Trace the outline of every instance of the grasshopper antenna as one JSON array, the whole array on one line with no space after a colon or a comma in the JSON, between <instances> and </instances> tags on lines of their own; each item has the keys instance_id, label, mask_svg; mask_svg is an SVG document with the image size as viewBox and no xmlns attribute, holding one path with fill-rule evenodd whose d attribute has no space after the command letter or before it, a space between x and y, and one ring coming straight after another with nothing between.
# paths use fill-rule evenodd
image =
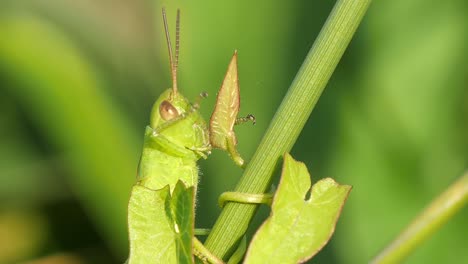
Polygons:
<instances>
[{"instance_id":1,"label":"grasshopper antenna","mask_svg":"<svg viewBox=\"0 0 468 264\"><path fill-rule=\"evenodd\" d=\"M176 39L175 56L175 64L174 66L177 74L178 63L179 59L179 51L180 33L180 9L177 9L176 26Z\"/></svg>"},{"instance_id":2,"label":"grasshopper antenna","mask_svg":"<svg viewBox=\"0 0 468 264\"><path fill-rule=\"evenodd\" d=\"M173 83L172 88L173 92L171 97L175 96L176 95L178 90L177 83L177 72L179 52L180 19L180 12L179 8L177 11L176 26L176 43L175 56L174 58L172 48L169 31L166 14L165 8L163 8L162 13L164 25L167 44L168 48L170 65L171 68L172 82Z\"/></svg>"}]
</instances>

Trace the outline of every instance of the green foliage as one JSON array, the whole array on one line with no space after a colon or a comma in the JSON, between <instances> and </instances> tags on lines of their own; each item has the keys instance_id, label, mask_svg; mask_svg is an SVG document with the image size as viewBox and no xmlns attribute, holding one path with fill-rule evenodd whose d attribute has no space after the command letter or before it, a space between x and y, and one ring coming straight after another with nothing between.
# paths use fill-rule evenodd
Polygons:
<instances>
[{"instance_id":1,"label":"green foliage","mask_svg":"<svg viewBox=\"0 0 468 264\"><path fill-rule=\"evenodd\" d=\"M320 180L311 188L310 176L305 165L294 160L289 154L285 154L282 177L273 202L271 215L257 232L252 241L244 263L293 263L302 262L310 258L318 252L331 237L343 205L352 187L345 185L341 186L329 178ZM194 185L187 189L182 181L178 181L172 193L169 184L158 190L152 190L138 183L134 186L130 200L128 218L129 223L130 253L128 263L193 263L192 246L192 239L194 235ZM195 254L205 262L214 263L222 262L209 252L195 238ZM246 247L244 239L242 244L228 263L237 263L241 258ZM309 191L310 199L304 200Z\"/></svg>"},{"instance_id":2,"label":"green foliage","mask_svg":"<svg viewBox=\"0 0 468 264\"><path fill-rule=\"evenodd\" d=\"M37 128L49 147L54 147L60 150L60 157L54 157L71 171L66 177L73 190L94 221L116 252L125 252L127 247L125 240L126 234L125 225L127 199L135 169L136 159L130 155L138 156L136 151L138 144L133 135L125 116L120 115L108 96L102 90L104 86L91 63L79 48L56 27L44 20L24 15L14 13L0 17L0 69L16 86L1 86L22 103ZM49 183L41 178L33 188L47 190ZM24 182L29 180L28 174L35 174L35 169L27 174L18 175ZM49 179L52 185L63 178ZM46 158L38 156L36 162L41 162ZM54 173L54 164L50 164L51 168L50 174ZM9 177L9 173L1 174Z\"/></svg>"},{"instance_id":3,"label":"green foliage","mask_svg":"<svg viewBox=\"0 0 468 264\"><path fill-rule=\"evenodd\" d=\"M169 185L159 190L152 190L140 185L134 185L130 199L128 215L130 247L129 264L150 263L193 263L192 248L192 244L194 216L194 186L187 188L182 182L178 181L171 195Z\"/></svg>"},{"instance_id":4,"label":"green foliage","mask_svg":"<svg viewBox=\"0 0 468 264\"><path fill-rule=\"evenodd\" d=\"M174 189L170 203L171 207L172 219L174 224L176 245L176 249L177 263L184 264L189 263L193 263L192 246L192 240L194 236L194 230L195 214L194 210L195 204L195 187L193 186L186 188L180 180Z\"/></svg>"},{"instance_id":5,"label":"green foliage","mask_svg":"<svg viewBox=\"0 0 468 264\"><path fill-rule=\"evenodd\" d=\"M139 185L134 185L129 203L128 219L129 223L129 236L130 244L129 263L143 263L146 261L164 261L167 263L176 263L175 253L174 229L171 215L166 215L171 213L166 211L166 205L170 200L170 194L168 186L157 191L149 189Z\"/></svg>"},{"instance_id":6,"label":"green foliage","mask_svg":"<svg viewBox=\"0 0 468 264\"><path fill-rule=\"evenodd\" d=\"M246 258L244 263L297 263L307 261L322 248L330 238L334 231L337 220L346 199L351 189L351 186L337 184L332 178L323 179L317 182L311 187L310 177L305 164L294 160L289 154L285 154L281 179L273 201L271 214L256 233L249 247ZM310 198L306 198L310 190Z\"/></svg>"}]
</instances>

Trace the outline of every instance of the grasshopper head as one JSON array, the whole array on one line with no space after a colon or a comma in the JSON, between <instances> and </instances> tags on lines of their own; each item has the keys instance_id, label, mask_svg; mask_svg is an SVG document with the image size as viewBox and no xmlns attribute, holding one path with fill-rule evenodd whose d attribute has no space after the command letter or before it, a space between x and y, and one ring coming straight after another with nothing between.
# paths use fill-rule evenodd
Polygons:
<instances>
[{"instance_id":1,"label":"grasshopper head","mask_svg":"<svg viewBox=\"0 0 468 264\"><path fill-rule=\"evenodd\" d=\"M183 96L179 93L174 93L172 89L169 89L162 93L154 105L151 114L150 126L156 133L160 134L176 145L199 152L208 151L210 147L209 142L209 133L205 121L200 114L195 106L194 106Z\"/></svg>"},{"instance_id":2,"label":"grasshopper head","mask_svg":"<svg viewBox=\"0 0 468 264\"><path fill-rule=\"evenodd\" d=\"M151 114L151 118L150 125L154 132L163 136L172 144L174 144L178 147L182 147L193 151L200 156L205 156L204 152L209 152L210 148L209 137L209 133L205 122L195 106L194 106L183 96L178 92L177 85L177 74L179 51L179 37L180 11L177 9L176 28L176 44L175 57L173 55L165 11L164 8L162 12L168 48L172 80L172 89L169 89L162 93L154 105Z\"/></svg>"}]
</instances>

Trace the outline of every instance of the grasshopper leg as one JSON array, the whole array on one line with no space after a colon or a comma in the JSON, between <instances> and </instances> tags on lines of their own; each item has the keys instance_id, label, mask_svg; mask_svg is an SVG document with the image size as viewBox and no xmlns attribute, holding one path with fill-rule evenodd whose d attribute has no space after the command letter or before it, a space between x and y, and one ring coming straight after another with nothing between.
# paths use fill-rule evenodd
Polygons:
<instances>
[{"instance_id":1,"label":"grasshopper leg","mask_svg":"<svg viewBox=\"0 0 468 264\"><path fill-rule=\"evenodd\" d=\"M254 115L250 114L248 114L248 115L244 117L240 117L236 119L235 124L236 125L242 124L247 122L250 121L255 125L256 123L256 119Z\"/></svg>"},{"instance_id":2,"label":"grasshopper leg","mask_svg":"<svg viewBox=\"0 0 468 264\"><path fill-rule=\"evenodd\" d=\"M204 263L209 264L209 263L214 264L224 264L224 262L214 255L195 237L193 237L193 243L194 255L198 258Z\"/></svg>"},{"instance_id":3,"label":"grasshopper leg","mask_svg":"<svg viewBox=\"0 0 468 264\"><path fill-rule=\"evenodd\" d=\"M214 255L195 237L193 237L193 251L195 256L199 259L205 264L225 264L223 261ZM246 251L247 247L247 240L245 234L239 244L239 245L230 258L227 264L239 264L242 259Z\"/></svg>"}]
</instances>

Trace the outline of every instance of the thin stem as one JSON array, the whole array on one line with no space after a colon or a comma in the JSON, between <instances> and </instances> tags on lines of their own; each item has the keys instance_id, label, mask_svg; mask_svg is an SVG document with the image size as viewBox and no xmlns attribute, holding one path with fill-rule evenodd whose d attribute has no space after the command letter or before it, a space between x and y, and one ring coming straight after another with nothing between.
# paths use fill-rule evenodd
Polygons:
<instances>
[{"instance_id":1,"label":"thin stem","mask_svg":"<svg viewBox=\"0 0 468 264\"><path fill-rule=\"evenodd\" d=\"M375 264L392 263L399 263L412 252L413 252L416 247L426 240L435 232L457 212L467 204L468 200L468 172L464 172L466 173L462 176L437 198L433 200L429 206L419 215L418 215L408 227L371 262Z\"/></svg>"},{"instance_id":2,"label":"thin stem","mask_svg":"<svg viewBox=\"0 0 468 264\"><path fill-rule=\"evenodd\" d=\"M295 142L338 63L363 17L369 5L372 0L339 0L335 5L331 13L282 102L258 148L236 188L236 192L263 194L269 187L274 169L285 152L289 152ZM227 203L206 241L206 247L215 255L224 259L233 251L245 232L256 210L256 205L233 203Z\"/></svg>"}]
</instances>

